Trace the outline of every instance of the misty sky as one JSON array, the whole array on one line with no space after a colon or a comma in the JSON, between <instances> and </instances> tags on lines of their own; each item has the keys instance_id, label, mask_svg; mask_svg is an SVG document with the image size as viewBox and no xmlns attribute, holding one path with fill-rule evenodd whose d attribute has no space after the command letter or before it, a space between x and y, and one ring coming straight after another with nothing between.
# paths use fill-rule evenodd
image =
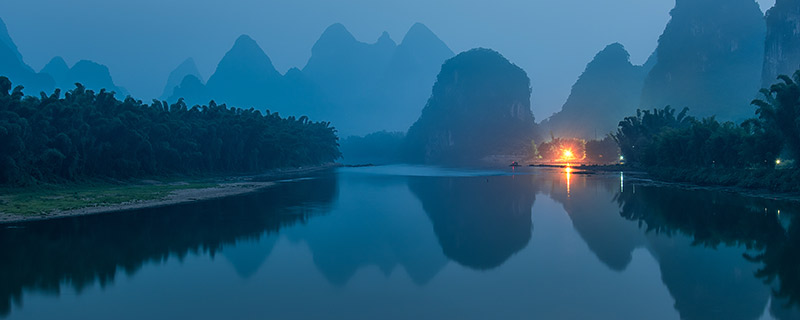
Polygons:
<instances>
[{"instance_id":1,"label":"misty sky","mask_svg":"<svg viewBox=\"0 0 800 320\"><path fill-rule=\"evenodd\" d=\"M341 22L361 41L373 42L386 30L397 43L413 23L421 22L427 25L456 52L480 46L497 50L527 71L533 82L533 109L538 121L559 110L569 93L570 88L592 57L607 44L620 41L630 52L634 63L643 63L656 46L657 39L667 23L673 0L381 0L145 0L131 1L109 0L2 0L0 4L0 14L28 64L39 70L54 56L61 55L70 65L81 59L89 59L109 66L116 83L126 88L136 97L146 101L161 94L169 72L187 57L194 57L206 80L239 34L249 34L263 47L281 73L292 67L303 67L310 55L311 47L325 28L332 23ZM773 5L775 0L758 0L764 10Z\"/></svg>"}]
</instances>

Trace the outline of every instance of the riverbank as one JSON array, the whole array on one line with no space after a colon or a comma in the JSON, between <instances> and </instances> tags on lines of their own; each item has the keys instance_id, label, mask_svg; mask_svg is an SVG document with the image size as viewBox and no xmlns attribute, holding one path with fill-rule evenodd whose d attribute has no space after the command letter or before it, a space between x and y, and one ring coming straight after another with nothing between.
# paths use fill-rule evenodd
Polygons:
<instances>
[{"instance_id":1,"label":"riverbank","mask_svg":"<svg viewBox=\"0 0 800 320\"><path fill-rule=\"evenodd\" d=\"M318 166L275 170L254 175L211 177L184 179L173 177L114 183L107 182L60 185L50 185L22 188L6 188L0 194L0 224L5 224L54 219L78 216L109 213L173 205L239 195L255 192L274 185L281 180L300 178L338 167L337 163Z\"/></svg>"},{"instance_id":2,"label":"riverbank","mask_svg":"<svg viewBox=\"0 0 800 320\"><path fill-rule=\"evenodd\" d=\"M639 185L662 186L680 188L690 190L706 190L740 194L746 196L772 200L800 202L800 170L794 169L774 169L770 168L756 169L681 168L650 168L644 169L636 168L635 174L630 178L626 176L626 181L632 181Z\"/></svg>"},{"instance_id":3,"label":"riverbank","mask_svg":"<svg viewBox=\"0 0 800 320\"><path fill-rule=\"evenodd\" d=\"M540 168L574 168L573 174L594 174L614 172L625 172L627 181L631 181L641 185L662 186L673 187L691 190L707 190L741 194L746 196L762 198L773 200L800 202L800 170L787 168L779 169L768 168L748 169L692 168L674 168L658 167L644 168L618 164L614 165L587 165L569 166L561 164L536 164L529 167Z\"/></svg>"},{"instance_id":4,"label":"riverbank","mask_svg":"<svg viewBox=\"0 0 800 320\"><path fill-rule=\"evenodd\" d=\"M669 182L691 184L701 186L713 186L752 190L762 190L777 193L800 193L800 169L776 169L772 168L740 169L696 168L662 168L647 168L647 173L652 179Z\"/></svg>"}]
</instances>

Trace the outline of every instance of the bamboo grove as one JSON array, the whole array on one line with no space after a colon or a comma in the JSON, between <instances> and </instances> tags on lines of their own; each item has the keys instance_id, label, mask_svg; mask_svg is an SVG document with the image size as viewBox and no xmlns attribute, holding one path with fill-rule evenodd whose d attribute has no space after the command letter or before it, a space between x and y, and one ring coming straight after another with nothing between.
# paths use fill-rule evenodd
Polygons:
<instances>
[{"instance_id":1,"label":"bamboo grove","mask_svg":"<svg viewBox=\"0 0 800 320\"><path fill-rule=\"evenodd\" d=\"M0 184L20 185L41 182L58 182L97 178L120 179L169 174L246 173L281 167L315 165L334 161L341 156L335 129L326 122L312 122L306 117L281 118L277 113L231 108L211 102L206 106L188 106L181 100L171 105L155 100L149 105L129 97L122 101L115 98L114 93L103 90L97 93L78 85L62 97L59 89L49 96L42 92L39 98L24 95L20 85L12 90L12 83L8 78L0 77Z\"/></svg>"}]
</instances>

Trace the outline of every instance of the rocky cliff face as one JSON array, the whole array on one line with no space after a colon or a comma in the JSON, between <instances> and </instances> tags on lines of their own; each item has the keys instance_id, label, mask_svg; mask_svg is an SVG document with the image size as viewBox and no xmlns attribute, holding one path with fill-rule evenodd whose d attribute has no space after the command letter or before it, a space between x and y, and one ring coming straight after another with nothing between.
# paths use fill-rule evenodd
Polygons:
<instances>
[{"instance_id":1,"label":"rocky cliff face","mask_svg":"<svg viewBox=\"0 0 800 320\"><path fill-rule=\"evenodd\" d=\"M777 82L778 75L793 75L800 67L800 0L777 0L774 7L768 10L766 14L767 29L765 55L763 69L762 87L767 88Z\"/></svg>"},{"instance_id":2,"label":"rocky cliff face","mask_svg":"<svg viewBox=\"0 0 800 320\"><path fill-rule=\"evenodd\" d=\"M645 67L631 64L629 54L621 44L615 43L608 46L594 57L573 87L570 96L560 111L549 118L544 125L549 130L556 136L560 137L590 139L597 138L602 138L607 134L615 131L618 123L625 117L635 114L641 96L641 92L645 75Z\"/></svg>"},{"instance_id":3,"label":"rocky cliff face","mask_svg":"<svg viewBox=\"0 0 800 320\"><path fill-rule=\"evenodd\" d=\"M751 0L678 0L671 14L672 18L659 40L657 51L658 60L645 81L642 99L642 108L662 108L668 104L677 109L689 107L694 115L702 117L715 115L722 120L737 120L753 116L754 110L749 104L760 88L766 28L761 11L757 3Z\"/></svg>"},{"instance_id":4,"label":"rocky cliff face","mask_svg":"<svg viewBox=\"0 0 800 320\"><path fill-rule=\"evenodd\" d=\"M530 151L535 129L534 118L530 109L530 81L525 71L510 62L500 54L488 49L473 49L448 60L442 67L429 100L417 122L409 129L407 139L409 160L417 162L440 164L477 162L487 156L502 154L524 154Z\"/></svg>"}]
</instances>

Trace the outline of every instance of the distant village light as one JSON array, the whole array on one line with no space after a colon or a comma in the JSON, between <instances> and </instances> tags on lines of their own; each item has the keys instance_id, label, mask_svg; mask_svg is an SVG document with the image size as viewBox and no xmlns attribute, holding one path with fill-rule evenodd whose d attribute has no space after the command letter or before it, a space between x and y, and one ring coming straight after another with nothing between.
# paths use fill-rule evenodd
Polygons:
<instances>
[{"instance_id":1,"label":"distant village light","mask_svg":"<svg viewBox=\"0 0 800 320\"><path fill-rule=\"evenodd\" d=\"M574 154L572 150L570 149L564 149L563 152L563 159L565 160L569 160L574 159Z\"/></svg>"}]
</instances>

